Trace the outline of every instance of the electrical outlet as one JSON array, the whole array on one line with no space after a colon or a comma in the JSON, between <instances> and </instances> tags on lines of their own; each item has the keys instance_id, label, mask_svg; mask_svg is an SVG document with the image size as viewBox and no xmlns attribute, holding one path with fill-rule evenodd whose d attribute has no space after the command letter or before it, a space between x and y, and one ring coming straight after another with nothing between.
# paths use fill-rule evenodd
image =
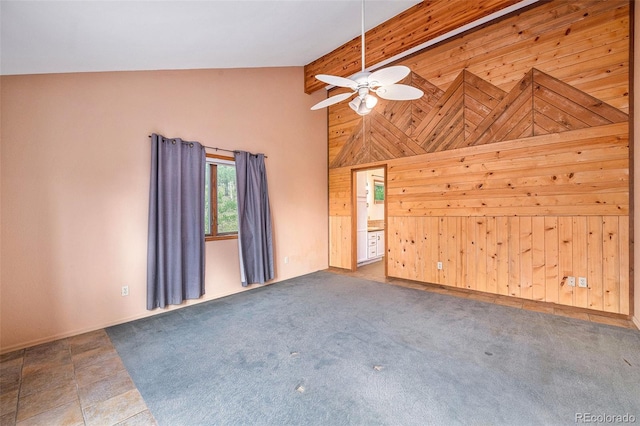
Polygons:
<instances>
[{"instance_id":1,"label":"electrical outlet","mask_svg":"<svg viewBox=\"0 0 640 426\"><path fill-rule=\"evenodd\" d=\"M587 288L587 278L585 277L579 277L578 280L578 286L582 288Z\"/></svg>"},{"instance_id":2,"label":"electrical outlet","mask_svg":"<svg viewBox=\"0 0 640 426\"><path fill-rule=\"evenodd\" d=\"M127 286L122 286L121 291L121 295L124 296L128 296L129 294L129 287Z\"/></svg>"},{"instance_id":3,"label":"electrical outlet","mask_svg":"<svg viewBox=\"0 0 640 426\"><path fill-rule=\"evenodd\" d=\"M437 268L438 270L442 270L443 268L443 263L441 262L437 262Z\"/></svg>"},{"instance_id":4,"label":"electrical outlet","mask_svg":"<svg viewBox=\"0 0 640 426\"><path fill-rule=\"evenodd\" d=\"M575 287L576 283L576 278L573 276L569 276L566 281L567 285L573 287Z\"/></svg>"},{"instance_id":5,"label":"electrical outlet","mask_svg":"<svg viewBox=\"0 0 640 426\"><path fill-rule=\"evenodd\" d=\"M284 258L284 263L287 264L289 263L289 258L290 257L286 256Z\"/></svg>"}]
</instances>

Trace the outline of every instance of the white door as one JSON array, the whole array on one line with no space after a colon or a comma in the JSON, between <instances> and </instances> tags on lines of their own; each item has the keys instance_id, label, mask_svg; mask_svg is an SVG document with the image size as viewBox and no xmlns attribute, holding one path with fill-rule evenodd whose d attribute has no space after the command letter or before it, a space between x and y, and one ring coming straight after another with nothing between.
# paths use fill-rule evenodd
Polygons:
<instances>
[{"instance_id":1,"label":"white door","mask_svg":"<svg viewBox=\"0 0 640 426\"><path fill-rule=\"evenodd\" d=\"M357 262L367 261L367 211L366 188L366 172L357 172L356 178L357 184L357 230L356 228L357 236Z\"/></svg>"}]
</instances>

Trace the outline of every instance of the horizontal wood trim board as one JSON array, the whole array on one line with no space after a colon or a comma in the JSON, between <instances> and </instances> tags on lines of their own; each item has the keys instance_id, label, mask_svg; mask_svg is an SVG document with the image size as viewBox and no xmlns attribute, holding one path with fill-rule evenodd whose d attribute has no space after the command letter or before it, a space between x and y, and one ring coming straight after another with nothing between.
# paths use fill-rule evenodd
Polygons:
<instances>
[{"instance_id":1,"label":"horizontal wood trim board","mask_svg":"<svg viewBox=\"0 0 640 426\"><path fill-rule=\"evenodd\" d=\"M629 126L628 122L623 122L594 128L574 130L569 132L550 134L528 138L516 139L509 141L485 145L467 147L449 151L444 151L399 159L392 160L388 162L399 170L403 168L412 168L416 164L423 164L427 161L441 161L450 165L452 160L459 162L465 162L468 157L483 155L487 158L504 158L510 151L527 150L536 150L543 151L557 144L564 144L568 147L575 149L584 148L586 144L601 139L610 139L622 141L628 141L628 132Z\"/></svg>"},{"instance_id":2,"label":"horizontal wood trim board","mask_svg":"<svg viewBox=\"0 0 640 426\"><path fill-rule=\"evenodd\" d=\"M490 180L486 180L487 172L463 174L459 176L453 184L449 175L402 181L398 180L395 185L387 185L386 191L388 197L401 196L412 196L424 193L426 183L433 194L444 195L449 193L477 191L481 193L508 188L512 191L530 191L534 190L542 193L555 192L558 187L564 186L575 190L593 192L599 189L606 190L621 188L620 181L629 183L628 167L628 159L604 163L602 169L593 170L593 163L584 163L577 165L568 173L557 174L557 167L548 167L529 169L515 177L513 172L509 171L493 173Z\"/></svg>"}]
</instances>

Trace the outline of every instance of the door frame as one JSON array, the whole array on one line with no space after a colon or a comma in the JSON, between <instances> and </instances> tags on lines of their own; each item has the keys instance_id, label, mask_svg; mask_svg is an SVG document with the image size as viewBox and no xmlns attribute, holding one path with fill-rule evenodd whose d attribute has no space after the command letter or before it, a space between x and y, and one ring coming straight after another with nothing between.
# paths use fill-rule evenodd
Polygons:
<instances>
[{"instance_id":1,"label":"door frame","mask_svg":"<svg viewBox=\"0 0 640 426\"><path fill-rule=\"evenodd\" d=\"M387 191L387 180L388 170L387 163L379 164L362 167L355 167L351 169L351 250L351 271L357 271L357 178L356 173L364 171L382 169L384 176L384 182L385 194L383 206L384 215L384 228L383 232L384 238L384 273L385 279L388 275L388 246L387 223L387 204L388 200Z\"/></svg>"}]
</instances>

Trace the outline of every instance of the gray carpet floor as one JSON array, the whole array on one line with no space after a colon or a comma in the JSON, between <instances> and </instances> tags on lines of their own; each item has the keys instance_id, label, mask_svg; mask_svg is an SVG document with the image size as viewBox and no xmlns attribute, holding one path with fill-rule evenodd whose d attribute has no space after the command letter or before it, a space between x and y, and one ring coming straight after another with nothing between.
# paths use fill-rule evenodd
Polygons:
<instances>
[{"instance_id":1,"label":"gray carpet floor","mask_svg":"<svg viewBox=\"0 0 640 426\"><path fill-rule=\"evenodd\" d=\"M324 272L318 272L276 284L106 329L134 382L160 425L453 425L512 425L575 424L578 416L633 416L640 423L640 332L620 328L411 289Z\"/></svg>"}]
</instances>

